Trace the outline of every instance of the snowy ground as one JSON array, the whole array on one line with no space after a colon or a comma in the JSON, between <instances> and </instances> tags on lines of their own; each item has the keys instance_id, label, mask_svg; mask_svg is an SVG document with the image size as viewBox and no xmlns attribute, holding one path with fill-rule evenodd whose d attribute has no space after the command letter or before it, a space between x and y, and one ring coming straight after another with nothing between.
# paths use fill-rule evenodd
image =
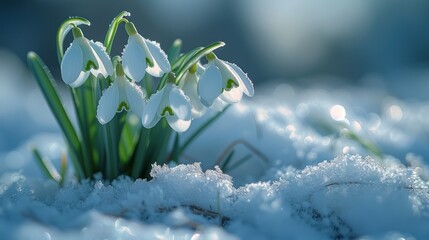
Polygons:
<instances>
[{"instance_id":1,"label":"snowy ground","mask_svg":"<svg viewBox=\"0 0 429 240\"><path fill-rule=\"evenodd\" d=\"M283 84L257 89L258 96L233 107L189 148L183 159L184 164L176 166L156 166L152 173L153 181L133 180L123 177L109 184L100 180L78 184L70 181L62 188L43 178L30 153L30 146L38 146L45 155L58 165L60 155L65 151L61 136L46 108L36 107L41 111L34 111L27 99L20 99L31 91L32 104L43 105L40 94L27 89L19 89L20 83L6 85L4 81L0 81L3 98L15 103L14 108L3 110L9 106L0 101L2 109L0 168L0 235L2 239L351 239L429 239L429 170L428 166L429 152L429 101L416 94L427 85L409 84L410 95L395 95L395 86L357 89L334 87L302 89ZM250 153L252 157L240 166L232 167L224 173L214 166L222 152L233 142L238 142L231 166ZM373 154L356 141L344 134L344 126L366 141L375 143L384 153L381 157ZM22 125L20 134L33 137L23 138L19 148L8 145L9 131ZM196 120L193 127L203 122Z\"/></svg>"}]
</instances>

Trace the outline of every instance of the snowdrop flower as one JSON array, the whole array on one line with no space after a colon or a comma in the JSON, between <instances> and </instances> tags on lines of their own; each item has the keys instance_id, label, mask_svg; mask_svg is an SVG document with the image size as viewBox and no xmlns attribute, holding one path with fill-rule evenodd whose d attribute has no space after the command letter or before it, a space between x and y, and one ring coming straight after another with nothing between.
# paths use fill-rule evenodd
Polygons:
<instances>
[{"instance_id":1,"label":"snowdrop flower","mask_svg":"<svg viewBox=\"0 0 429 240\"><path fill-rule=\"evenodd\" d=\"M116 72L113 83L104 91L99 101L97 109L97 119L101 124L105 124L112 120L116 113L125 110L130 110L140 117L143 111L145 103L145 93L135 83L128 80L124 74L122 66L120 63L117 63L116 68Z\"/></svg>"},{"instance_id":2,"label":"snowdrop flower","mask_svg":"<svg viewBox=\"0 0 429 240\"><path fill-rule=\"evenodd\" d=\"M185 94L185 95L189 97L192 108L191 113L192 111L192 118L198 118L204 115L207 109L201 102L200 98L198 94L197 88L200 72L203 72L205 70L201 64L196 64L190 68L183 76L179 83L179 87L182 89Z\"/></svg>"},{"instance_id":3,"label":"snowdrop flower","mask_svg":"<svg viewBox=\"0 0 429 240\"><path fill-rule=\"evenodd\" d=\"M66 51L61 63L61 74L64 82L74 88L81 86L88 77L90 73L97 77L100 73L105 79L108 76L113 74L113 67L111 61L102 44L91 41L84 37L82 32L79 27L74 27L72 30L74 38L73 42Z\"/></svg>"},{"instance_id":4,"label":"snowdrop flower","mask_svg":"<svg viewBox=\"0 0 429 240\"><path fill-rule=\"evenodd\" d=\"M171 128L177 132L182 132L186 131L189 127L191 123L191 119L192 115L191 111L192 107L188 97L184 94L182 90L175 85L173 83L169 82L160 90L151 96L143 112L142 121L143 126L147 128L151 128L156 125L161 118L164 117L166 118Z\"/></svg>"},{"instance_id":5,"label":"snowdrop flower","mask_svg":"<svg viewBox=\"0 0 429 240\"><path fill-rule=\"evenodd\" d=\"M165 73L170 72L171 68L170 64L165 53L160 47L158 43L150 41L142 37L137 31L133 23L129 22L125 24L126 30L129 36L128 43L124 49L122 57L123 65L125 74L132 79L138 82L142 80L146 72L155 77L161 77Z\"/></svg>"},{"instance_id":6,"label":"snowdrop flower","mask_svg":"<svg viewBox=\"0 0 429 240\"><path fill-rule=\"evenodd\" d=\"M239 67L234 64L218 59L212 52L205 57L209 60L206 69L199 80L198 87L198 93L203 104L208 107L212 106L214 101L218 98L227 103L235 103L241 100L243 93L251 97L254 95L254 90L252 81L247 76Z\"/></svg>"}]
</instances>

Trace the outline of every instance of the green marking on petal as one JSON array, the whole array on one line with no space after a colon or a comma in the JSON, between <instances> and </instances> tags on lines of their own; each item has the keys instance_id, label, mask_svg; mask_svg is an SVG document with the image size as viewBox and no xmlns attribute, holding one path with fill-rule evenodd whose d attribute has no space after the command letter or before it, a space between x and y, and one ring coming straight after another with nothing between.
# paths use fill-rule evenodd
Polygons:
<instances>
[{"instance_id":1,"label":"green marking on petal","mask_svg":"<svg viewBox=\"0 0 429 240\"><path fill-rule=\"evenodd\" d=\"M85 71L87 71L91 70L91 68L95 69L96 71L98 68L97 64L90 60L89 60L86 65L85 67Z\"/></svg>"},{"instance_id":2,"label":"green marking on petal","mask_svg":"<svg viewBox=\"0 0 429 240\"><path fill-rule=\"evenodd\" d=\"M174 73L173 72L169 72L167 76L167 82L173 84L177 83L176 82L176 77Z\"/></svg>"},{"instance_id":3,"label":"green marking on petal","mask_svg":"<svg viewBox=\"0 0 429 240\"><path fill-rule=\"evenodd\" d=\"M117 109L117 112L120 112L125 109L127 111L129 111L129 106L126 102L122 101L122 103L121 101Z\"/></svg>"},{"instance_id":4,"label":"green marking on petal","mask_svg":"<svg viewBox=\"0 0 429 240\"><path fill-rule=\"evenodd\" d=\"M232 79L228 79L227 83L226 84L226 90L231 90L231 89L239 86L239 84Z\"/></svg>"},{"instance_id":5,"label":"green marking on petal","mask_svg":"<svg viewBox=\"0 0 429 240\"><path fill-rule=\"evenodd\" d=\"M173 110L171 109L173 108L166 106L168 107L165 107L161 114L161 115L163 118L166 114L167 113L171 116L175 115L174 114Z\"/></svg>"},{"instance_id":6,"label":"green marking on petal","mask_svg":"<svg viewBox=\"0 0 429 240\"><path fill-rule=\"evenodd\" d=\"M154 63L148 58L146 58L146 62L148 66L153 67L154 67Z\"/></svg>"},{"instance_id":7,"label":"green marking on petal","mask_svg":"<svg viewBox=\"0 0 429 240\"><path fill-rule=\"evenodd\" d=\"M109 87L113 82L113 79L109 76L106 80L108 84Z\"/></svg>"}]
</instances>

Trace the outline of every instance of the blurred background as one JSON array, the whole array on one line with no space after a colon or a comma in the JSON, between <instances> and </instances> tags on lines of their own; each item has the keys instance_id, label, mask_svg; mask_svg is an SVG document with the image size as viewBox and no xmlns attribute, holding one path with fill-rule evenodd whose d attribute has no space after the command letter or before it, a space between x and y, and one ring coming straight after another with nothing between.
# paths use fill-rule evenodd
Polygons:
<instances>
[{"instance_id":1,"label":"blurred background","mask_svg":"<svg viewBox=\"0 0 429 240\"><path fill-rule=\"evenodd\" d=\"M408 69L425 69L429 64L429 2L424 0L400 1L402 0L360 1L324 0L274 0L270 1L246 0L231 1L225 0L187 0L175 1L161 0L143 1L93 0L89 1L81 0L66 1L52 0L2 0L0 11L0 49L9 51L24 61L28 51L33 50L40 54L57 77L60 70L56 61L55 34L61 22L69 16L83 16L92 22L91 28L83 27L84 34L91 39L102 41L107 28L113 17L123 10L131 11L131 20L135 22L141 34L147 38L158 41L166 51L174 38L182 38L185 50L222 40L228 44L217 54L221 57L237 64L247 71L254 82L259 83L275 79L286 79L290 82L301 82L307 84L312 75L326 76L326 81L338 81L357 84L370 74L374 74L382 76L396 74L400 71ZM114 53L119 54L126 41L125 31L121 28L114 46Z\"/></svg>"},{"instance_id":2,"label":"blurred background","mask_svg":"<svg viewBox=\"0 0 429 240\"><path fill-rule=\"evenodd\" d=\"M378 1L366 0L355 1L333 0L273 0L269 1L247 0L183 0L179 1L157 0L148 1L90 0L63 1L59 0L2 0L0 4L0 122L0 152L16 145L19 140L34 131L34 121L39 121L37 131L57 131L56 123L36 114L49 111L26 68L26 53L31 50L37 52L50 68L54 76L59 79L59 67L56 56L55 35L58 27L68 16L80 16L91 20L91 27L82 27L85 37L103 42L108 25L119 12L126 10L131 12L130 20L135 23L140 33L147 38L159 42L165 51L176 38L182 38L185 51L220 40L226 42L226 46L216 52L219 57L237 64L247 73L257 86L267 83L285 83L302 86L327 85L335 87L346 86L383 87L396 96L427 100L429 68L429 0L382 0ZM113 47L112 54L120 54L126 41L126 33L121 26ZM33 119L25 125L15 119Z\"/></svg>"}]
</instances>

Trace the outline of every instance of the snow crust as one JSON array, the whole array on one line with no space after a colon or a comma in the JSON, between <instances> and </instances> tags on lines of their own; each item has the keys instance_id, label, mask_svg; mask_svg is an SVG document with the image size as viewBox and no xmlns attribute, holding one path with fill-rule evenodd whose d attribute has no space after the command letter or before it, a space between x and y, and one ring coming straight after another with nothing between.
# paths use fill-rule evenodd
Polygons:
<instances>
[{"instance_id":1,"label":"snow crust","mask_svg":"<svg viewBox=\"0 0 429 240\"><path fill-rule=\"evenodd\" d=\"M291 167L283 169L275 181L253 183L237 188L233 187L232 178L218 169L203 171L199 163L174 167L155 166L151 174L154 179L133 181L124 177L109 184L100 180L81 184L71 183L60 189L54 182L32 178L17 174L12 182L2 185L0 204L0 232L8 239L193 239L311 239L354 238L377 239L381 236L388 238L395 236L411 236L417 239L428 238L429 210L429 197L427 184L418 177L414 169L405 167L397 163L382 163L369 157L365 158L358 155L345 155L299 170Z\"/></svg>"},{"instance_id":2,"label":"snow crust","mask_svg":"<svg viewBox=\"0 0 429 240\"><path fill-rule=\"evenodd\" d=\"M373 89L331 88L301 89L284 84L258 90L254 100L234 105L186 150L180 165L154 166L151 180L132 180L122 177L110 183L99 180L76 183L71 172L65 186L61 188L55 183L43 177L31 155L31 147L37 147L56 167L66 149L57 127L47 108L35 108L34 104L42 106L43 100L37 91L0 81L1 90L0 98L5 100L0 103L2 122L0 127L0 235L2 239L251 239L429 239L429 167L428 162L429 100L393 96L384 88ZM377 156L353 139L344 135L344 129L352 130L357 136L376 145L384 154ZM224 172L214 165L224 165L220 157L227 155L229 150L234 150L234 156ZM182 135L182 141L205 120L193 121L190 131ZM17 96L32 95L37 102ZM250 158L240 164L240 160L250 154ZM12 98L14 108L6 104ZM5 67L2 72L13 68Z\"/></svg>"}]
</instances>

